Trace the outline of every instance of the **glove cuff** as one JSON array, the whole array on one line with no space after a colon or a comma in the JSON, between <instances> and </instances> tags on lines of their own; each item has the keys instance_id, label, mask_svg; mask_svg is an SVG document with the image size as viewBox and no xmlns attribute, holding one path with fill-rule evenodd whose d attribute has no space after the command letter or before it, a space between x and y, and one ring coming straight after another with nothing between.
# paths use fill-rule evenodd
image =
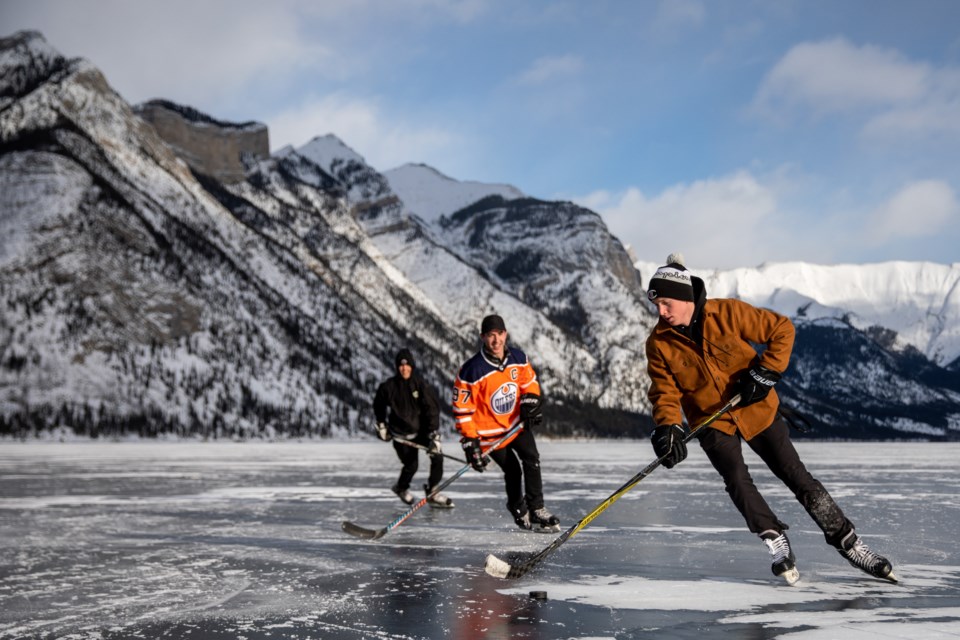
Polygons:
<instances>
[{"instance_id":1,"label":"glove cuff","mask_svg":"<svg viewBox=\"0 0 960 640\"><path fill-rule=\"evenodd\" d=\"M782 378L781 374L775 371L759 365L749 368L748 373L749 377L757 384L770 389Z\"/></svg>"}]
</instances>

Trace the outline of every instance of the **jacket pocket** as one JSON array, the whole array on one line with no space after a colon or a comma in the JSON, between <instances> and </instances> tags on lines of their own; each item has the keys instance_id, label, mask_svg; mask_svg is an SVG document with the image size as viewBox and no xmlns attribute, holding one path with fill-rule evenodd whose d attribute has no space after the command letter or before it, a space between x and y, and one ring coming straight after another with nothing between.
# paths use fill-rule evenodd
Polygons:
<instances>
[{"instance_id":1,"label":"jacket pocket","mask_svg":"<svg viewBox=\"0 0 960 640\"><path fill-rule=\"evenodd\" d=\"M719 341L710 347L709 354L719 370L730 372L734 372L742 370L748 367L756 356L756 353L749 345L738 340Z\"/></svg>"},{"instance_id":2,"label":"jacket pocket","mask_svg":"<svg viewBox=\"0 0 960 640\"><path fill-rule=\"evenodd\" d=\"M698 364L692 357L683 356L676 361L673 371L674 376L679 387L684 391L694 391L704 384L704 377Z\"/></svg>"}]
</instances>

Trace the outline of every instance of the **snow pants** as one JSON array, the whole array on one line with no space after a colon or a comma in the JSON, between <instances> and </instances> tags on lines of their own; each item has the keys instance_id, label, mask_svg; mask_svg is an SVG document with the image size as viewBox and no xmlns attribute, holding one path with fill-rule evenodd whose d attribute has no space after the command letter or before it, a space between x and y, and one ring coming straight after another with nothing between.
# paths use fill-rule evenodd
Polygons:
<instances>
[{"instance_id":1,"label":"snow pants","mask_svg":"<svg viewBox=\"0 0 960 640\"><path fill-rule=\"evenodd\" d=\"M393 446L399 459L403 465L397 482L397 490L402 491L409 489L413 478L418 469L418 458L421 451L416 448L394 442ZM435 456L428 456L430 460L430 469L428 479L428 487L432 488L437 486L441 481L443 473L443 456L437 455ZM425 446L429 446L430 442L428 434L422 432L409 441Z\"/></svg>"},{"instance_id":2,"label":"snow pants","mask_svg":"<svg viewBox=\"0 0 960 640\"><path fill-rule=\"evenodd\" d=\"M507 507L516 518L529 510L534 510L544 507L541 470L540 469L539 454L533 434L525 428L505 447L496 450L489 455L503 471L507 500Z\"/></svg>"},{"instance_id":3,"label":"snow pants","mask_svg":"<svg viewBox=\"0 0 960 640\"><path fill-rule=\"evenodd\" d=\"M792 491L796 498L823 532L827 543L840 549L840 542L854 527L820 482L807 471L789 437L789 427L779 415L769 427L746 442L776 476ZM700 444L713 466L723 478L727 492L745 520L750 531L758 535L767 530L781 532L789 528L773 512L755 485L743 457L740 433L730 435L708 427L700 436Z\"/></svg>"}]
</instances>

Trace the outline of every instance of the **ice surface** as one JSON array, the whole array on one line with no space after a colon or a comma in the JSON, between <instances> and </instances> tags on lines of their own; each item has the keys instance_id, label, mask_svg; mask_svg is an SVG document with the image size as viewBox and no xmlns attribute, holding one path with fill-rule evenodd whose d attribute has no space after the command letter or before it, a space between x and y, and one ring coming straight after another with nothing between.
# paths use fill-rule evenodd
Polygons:
<instances>
[{"instance_id":1,"label":"ice surface","mask_svg":"<svg viewBox=\"0 0 960 640\"><path fill-rule=\"evenodd\" d=\"M833 551L786 489L750 454L748 459L758 484L789 529L802 578L791 588L771 574L765 546L744 529L717 476L698 449L673 470L658 469L527 575L516 581L493 579L482 571L485 556L540 551L557 536L519 532L506 512L500 472L467 473L446 491L458 506L452 510L422 509L378 542L353 539L339 529L345 518L372 529L386 525L406 509L389 490L400 468L391 447L379 442L202 443L198 442L3 442L0 446L0 638L546 638L629 638L648 637L799 638L960 637L960 566L955 535L960 519L960 443L798 443L800 454L853 520L869 545L891 558L902 583L890 585L857 572ZM570 527L653 458L647 442L555 442L540 440L547 506ZM426 464L422 463L414 487L425 481ZM547 600L531 599L530 591L547 591ZM447 460L447 476L460 467Z\"/></svg>"}]
</instances>

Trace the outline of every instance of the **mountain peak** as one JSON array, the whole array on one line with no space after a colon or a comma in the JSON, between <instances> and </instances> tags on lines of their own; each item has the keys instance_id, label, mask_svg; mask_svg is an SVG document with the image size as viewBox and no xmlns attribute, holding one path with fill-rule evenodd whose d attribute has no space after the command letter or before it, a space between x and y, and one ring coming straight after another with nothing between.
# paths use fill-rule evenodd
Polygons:
<instances>
[{"instance_id":1,"label":"mountain peak","mask_svg":"<svg viewBox=\"0 0 960 640\"><path fill-rule=\"evenodd\" d=\"M333 174L332 164L337 161L356 162L366 167L366 160L334 134L317 135L307 143L297 149L296 152L310 160L329 173Z\"/></svg>"},{"instance_id":2,"label":"mountain peak","mask_svg":"<svg viewBox=\"0 0 960 640\"><path fill-rule=\"evenodd\" d=\"M257 130L266 129L266 125L256 121L248 121L237 123L217 119L192 107L175 103L169 100L157 98L139 104L134 107L135 111L139 112L152 107L160 108L174 112L195 126L210 125L222 129Z\"/></svg>"},{"instance_id":3,"label":"mountain peak","mask_svg":"<svg viewBox=\"0 0 960 640\"><path fill-rule=\"evenodd\" d=\"M175 150L178 156L197 172L213 177L222 182L232 184L244 181L247 164L270 157L267 125L253 121L234 123L216 119L191 107L177 104L167 100L156 99L137 105L133 110L138 116L152 125L164 141Z\"/></svg>"},{"instance_id":4,"label":"mountain peak","mask_svg":"<svg viewBox=\"0 0 960 640\"><path fill-rule=\"evenodd\" d=\"M12 100L31 91L57 72L68 68L72 62L47 43L42 34L36 31L19 31L11 36L0 39L0 52L4 53L0 58L0 109Z\"/></svg>"},{"instance_id":5,"label":"mountain peak","mask_svg":"<svg viewBox=\"0 0 960 640\"><path fill-rule=\"evenodd\" d=\"M425 164L415 163L408 163L384 173L392 191L398 195L409 211L430 222L438 220L441 216L448 215L492 195L502 196L506 201L526 197L522 191L508 184L494 184L471 181L458 181Z\"/></svg>"}]
</instances>

